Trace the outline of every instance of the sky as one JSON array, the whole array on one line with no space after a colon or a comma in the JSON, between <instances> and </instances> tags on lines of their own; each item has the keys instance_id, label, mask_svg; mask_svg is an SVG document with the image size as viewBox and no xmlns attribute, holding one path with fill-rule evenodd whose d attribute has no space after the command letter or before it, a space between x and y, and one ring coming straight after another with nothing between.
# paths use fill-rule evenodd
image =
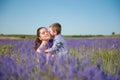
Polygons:
<instances>
[{"instance_id":1,"label":"sky","mask_svg":"<svg viewBox=\"0 0 120 80\"><path fill-rule=\"evenodd\" d=\"M116 34L120 34L120 0L0 0L0 34L30 34L35 35L38 28L43 26L48 28L49 30L49 26L53 23L57 22L61 24L62 28L62 34L65 35L111 35L113 31Z\"/></svg>"}]
</instances>

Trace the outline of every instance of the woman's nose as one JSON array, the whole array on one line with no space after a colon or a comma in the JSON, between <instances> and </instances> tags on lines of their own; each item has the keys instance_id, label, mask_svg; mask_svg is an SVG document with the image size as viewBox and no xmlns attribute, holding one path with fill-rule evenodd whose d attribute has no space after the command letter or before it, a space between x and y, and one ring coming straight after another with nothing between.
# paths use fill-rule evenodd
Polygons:
<instances>
[{"instance_id":1,"label":"woman's nose","mask_svg":"<svg viewBox=\"0 0 120 80\"><path fill-rule=\"evenodd\" d=\"M46 32L45 32L46 35L50 33Z\"/></svg>"}]
</instances>

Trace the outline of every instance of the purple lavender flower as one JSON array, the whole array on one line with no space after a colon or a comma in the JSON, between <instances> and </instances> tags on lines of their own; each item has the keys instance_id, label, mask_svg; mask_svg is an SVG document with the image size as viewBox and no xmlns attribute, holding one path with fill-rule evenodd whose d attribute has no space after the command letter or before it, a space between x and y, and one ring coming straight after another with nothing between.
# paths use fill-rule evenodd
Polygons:
<instances>
[{"instance_id":1,"label":"purple lavender flower","mask_svg":"<svg viewBox=\"0 0 120 80\"><path fill-rule=\"evenodd\" d=\"M120 70L119 65L113 67L116 68L113 70L118 70L117 73L114 73L116 71L111 70L112 73L106 73L102 65L102 58L100 57L97 59L96 64L93 64L92 58L95 58L97 57L97 52L102 53L102 50L110 51L115 50L119 53L120 49L120 38L80 38L76 39L67 39L68 45L70 49L71 52L69 54L59 57L59 59L56 55L56 58L52 60L50 55L49 58L48 64L46 64L46 55L43 53L42 53L38 55L39 57L36 57L36 54L34 50L33 49L33 39L29 39L13 40L0 40L0 47L3 45L7 46L10 45L13 47L11 48L6 49L6 52L3 52L6 54L1 54L1 48L0 51L0 80L4 80L11 79L11 77L16 80L17 79L32 79L37 80L44 79L53 80L51 79L58 80L79 80L77 79L86 80L119 80L120 78ZM49 46L52 46L52 42L51 40ZM10 54L11 55L6 55L7 53L8 50ZM93 54L94 57L92 57L91 59L90 54ZM37 58L39 59L39 62L36 61Z\"/></svg>"}]
</instances>

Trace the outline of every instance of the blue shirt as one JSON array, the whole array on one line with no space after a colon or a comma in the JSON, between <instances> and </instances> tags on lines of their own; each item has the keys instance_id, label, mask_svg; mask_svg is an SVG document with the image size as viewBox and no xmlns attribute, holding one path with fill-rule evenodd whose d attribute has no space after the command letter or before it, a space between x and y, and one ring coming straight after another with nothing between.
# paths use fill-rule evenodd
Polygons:
<instances>
[{"instance_id":1,"label":"blue shirt","mask_svg":"<svg viewBox=\"0 0 120 80\"><path fill-rule=\"evenodd\" d=\"M63 55L68 53L68 49L66 41L62 35L60 33L58 36L57 34L54 38L53 46L50 48L50 53L53 53L54 52L58 55Z\"/></svg>"}]
</instances>

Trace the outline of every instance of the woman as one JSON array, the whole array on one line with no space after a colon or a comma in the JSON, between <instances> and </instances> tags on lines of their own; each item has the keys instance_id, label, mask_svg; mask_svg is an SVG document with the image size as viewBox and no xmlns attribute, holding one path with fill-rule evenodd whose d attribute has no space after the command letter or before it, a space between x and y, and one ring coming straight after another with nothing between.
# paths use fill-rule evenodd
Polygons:
<instances>
[{"instance_id":1,"label":"woman","mask_svg":"<svg viewBox=\"0 0 120 80\"><path fill-rule=\"evenodd\" d=\"M45 52L45 50L51 47L52 47L53 41L51 38L50 40L51 36L48 30L46 29L48 28L42 27L41 27L37 29L37 33L34 43L34 48L37 53L38 58L39 57L45 57L46 56L47 62L50 55L49 52L47 55ZM41 55L42 55L43 56L41 56ZM52 56L53 56L53 55L52 54Z\"/></svg>"}]
</instances>

